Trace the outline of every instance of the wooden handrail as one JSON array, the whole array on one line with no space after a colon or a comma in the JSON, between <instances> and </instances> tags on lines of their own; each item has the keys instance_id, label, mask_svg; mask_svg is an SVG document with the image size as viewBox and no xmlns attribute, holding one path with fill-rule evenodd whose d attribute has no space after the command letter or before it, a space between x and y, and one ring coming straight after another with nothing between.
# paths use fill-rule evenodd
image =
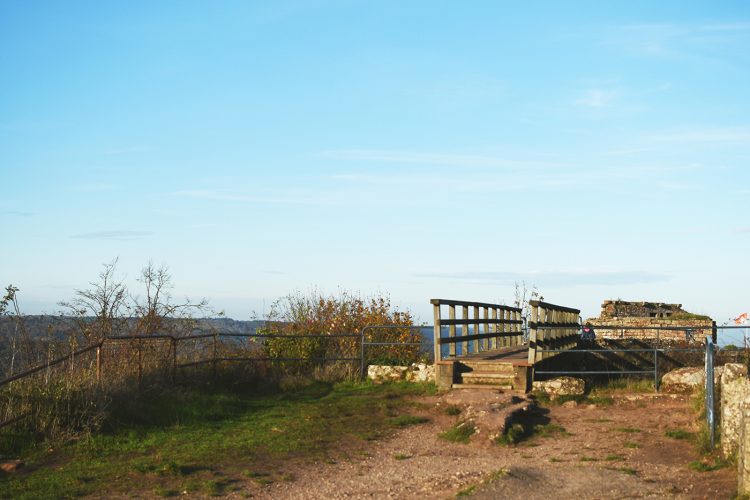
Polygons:
<instances>
[{"instance_id":1,"label":"wooden handrail","mask_svg":"<svg viewBox=\"0 0 750 500\"><path fill-rule=\"evenodd\" d=\"M436 362L442 361L442 345L448 345L448 355L456 358L458 351L456 345L460 345L460 354L465 355L471 352L475 353L484 350L520 345L523 339L521 308L489 303L442 299L433 299L429 301L433 305L434 315L434 357ZM448 307L448 319L442 319L441 307ZM442 330L444 326L448 326L448 337L442 337ZM461 308L461 318L456 317L456 307Z\"/></svg>"}]
</instances>

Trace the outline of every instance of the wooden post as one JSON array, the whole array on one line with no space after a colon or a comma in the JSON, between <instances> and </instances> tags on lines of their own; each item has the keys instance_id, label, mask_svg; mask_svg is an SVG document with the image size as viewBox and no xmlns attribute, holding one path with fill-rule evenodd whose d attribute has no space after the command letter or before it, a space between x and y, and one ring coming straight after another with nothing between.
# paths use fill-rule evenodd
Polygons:
<instances>
[{"instance_id":1,"label":"wooden post","mask_svg":"<svg viewBox=\"0 0 750 500\"><path fill-rule=\"evenodd\" d=\"M218 354L217 356L218 348L218 341L217 334L218 333L214 332L213 337L213 355L212 364L213 378L216 379L217 375L217 364Z\"/></svg>"},{"instance_id":2,"label":"wooden post","mask_svg":"<svg viewBox=\"0 0 750 500\"><path fill-rule=\"evenodd\" d=\"M97 383L101 383L101 351L103 343L96 347L96 379Z\"/></svg>"},{"instance_id":3,"label":"wooden post","mask_svg":"<svg viewBox=\"0 0 750 500\"><path fill-rule=\"evenodd\" d=\"M485 338L480 342L483 346L483 350L489 350L490 346L490 338ZM488 312L488 307L482 307L482 317L485 321L489 319ZM485 322L484 324L483 333L489 333L489 324Z\"/></svg>"},{"instance_id":4,"label":"wooden post","mask_svg":"<svg viewBox=\"0 0 750 500\"><path fill-rule=\"evenodd\" d=\"M434 342L434 359L435 363L436 363L442 360L441 353L441 346L440 342L441 332L441 320L440 303L433 303L434 321L434 328L433 332Z\"/></svg>"},{"instance_id":5,"label":"wooden post","mask_svg":"<svg viewBox=\"0 0 750 500\"><path fill-rule=\"evenodd\" d=\"M177 338L172 338L172 376L172 383L176 385L177 377Z\"/></svg>"},{"instance_id":6,"label":"wooden post","mask_svg":"<svg viewBox=\"0 0 750 500\"><path fill-rule=\"evenodd\" d=\"M142 363L142 339L139 338L138 343L138 380L139 388L142 382L142 374L143 370Z\"/></svg>"},{"instance_id":7,"label":"wooden post","mask_svg":"<svg viewBox=\"0 0 750 500\"><path fill-rule=\"evenodd\" d=\"M491 315L490 319L494 320L498 320L498 309L494 307L491 310ZM497 349L497 340L498 340L497 336L492 337L490 345L492 349ZM498 331L498 323L493 323L491 327L491 332L497 335Z\"/></svg>"},{"instance_id":8,"label":"wooden post","mask_svg":"<svg viewBox=\"0 0 750 500\"><path fill-rule=\"evenodd\" d=\"M452 341L449 345L449 353L451 357L456 357L456 343ZM455 305L449 305L449 320L456 320ZM456 327L454 323L449 326L449 338L454 340L456 335Z\"/></svg>"},{"instance_id":9,"label":"wooden post","mask_svg":"<svg viewBox=\"0 0 750 500\"><path fill-rule=\"evenodd\" d=\"M462 319L466 320L462 326L462 334L465 338L469 333L469 310L468 306L462 306ZM469 343L465 339L462 343L462 350L461 355L466 356L469 352Z\"/></svg>"},{"instance_id":10,"label":"wooden post","mask_svg":"<svg viewBox=\"0 0 750 500\"><path fill-rule=\"evenodd\" d=\"M536 362L537 338L537 331L536 324L538 320L538 307L530 305L531 309L531 315L529 331L529 344L528 363L532 365Z\"/></svg>"},{"instance_id":11,"label":"wooden post","mask_svg":"<svg viewBox=\"0 0 750 500\"><path fill-rule=\"evenodd\" d=\"M479 306L475 306L471 309L474 309L474 335L479 335L479 321L477 321L479 318ZM474 343L473 341L472 344L474 348L473 352L479 352L479 339L474 339Z\"/></svg>"}]
</instances>

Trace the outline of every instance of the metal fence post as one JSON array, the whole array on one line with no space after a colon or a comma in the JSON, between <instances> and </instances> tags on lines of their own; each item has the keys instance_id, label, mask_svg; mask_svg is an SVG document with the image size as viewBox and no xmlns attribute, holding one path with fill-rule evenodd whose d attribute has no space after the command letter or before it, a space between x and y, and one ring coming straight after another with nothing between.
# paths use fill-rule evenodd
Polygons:
<instances>
[{"instance_id":1,"label":"metal fence post","mask_svg":"<svg viewBox=\"0 0 750 500\"><path fill-rule=\"evenodd\" d=\"M710 437L710 447L714 450L715 442L714 393L714 353L713 344L711 336L706 336L706 343L705 366L705 398L707 425L708 425Z\"/></svg>"},{"instance_id":2,"label":"metal fence post","mask_svg":"<svg viewBox=\"0 0 750 500\"><path fill-rule=\"evenodd\" d=\"M143 369L142 364L142 339L139 339L138 344L138 383L139 387L141 386L142 382Z\"/></svg>"},{"instance_id":3,"label":"metal fence post","mask_svg":"<svg viewBox=\"0 0 750 500\"><path fill-rule=\"evenodd\" d=\"M654 349L654 383L655 391L658 392L659 390L658 363L658 349Z\"/></svg>"},{"instance_id":4,"label":"metal fence post","mask_svg":"<svg viewBox=\"0 0 750 500\"><path fill-rule=\"evenodd\" d=\"M213 378L215 379L217 375L217 334L218 333L214 332L213 337L213 353L212 366Z\"/></svg>"},{"instance_id":5,"label":"metal fence post","mask_svg":"<svg viewBox=\"0 0 750 500\"><path fill-rule=\"evenodd\" d=\"M102 375L101 368L101 351L103 343L96 347L96 379L97 383L101 383L101 373Z\"/></svg>"},{"instance_id":6,"label":"metal fence post","mask_svg":"<svg viewBox=\"0 0 750 500\"><path fill-rule=\"evenodd\" d=\"M176 337L171 339L172 343L172 383L176 385L177 377L177 341Z\"/></svg>"},{"instance_id":7,"label":"metal fence post","mask_svg":"<svg viewBox=\"0 0 750 500\"><path fill-rule=\"evenodd\" d=\"M361 329L361 339L360 362L360 379L363 380L365 379L365 330L367 329L367 325Z\"/></svg>"}]
</instances>

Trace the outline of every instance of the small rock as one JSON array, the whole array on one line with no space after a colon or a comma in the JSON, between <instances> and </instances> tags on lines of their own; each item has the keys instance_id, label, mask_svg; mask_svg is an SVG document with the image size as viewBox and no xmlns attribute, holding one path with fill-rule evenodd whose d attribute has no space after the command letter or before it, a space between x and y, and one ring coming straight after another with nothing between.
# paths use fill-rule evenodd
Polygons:
<instances>
[{"instance_id":1,"label":"small rock","mask_svg":"<svg viewBox=\"0 0 750 500\"><path fill-rule=\"evenodd\" d=\"M554 398L565 395L580 395L584 394L585 386L584 380L572 377L560 377L545 381L537 381L533 382L533 389L547 393L550 397Z\"/></svg>"},{"instance_id":2,"label":"small rock","mask_svg":"<svg viewBox=\"0 0 750 500\"><path fill-rule=\"evenodd\" d=\"M573 400L569 400L569 401L564 402L561 406L570 408L573 407L577 407L578 405L577 401Z\"/></svg>"},{"instance_id":3,"label":"small rock","mask_svg":"<svg viewBox=\"0 0 750 500\"><path fill-rule=\"evenodd\" d=\"M9 474L14 473L24 466L24 462L20 460L13 460L1 463L0 464L0 471Z\"/></svg>"}]
</instances>

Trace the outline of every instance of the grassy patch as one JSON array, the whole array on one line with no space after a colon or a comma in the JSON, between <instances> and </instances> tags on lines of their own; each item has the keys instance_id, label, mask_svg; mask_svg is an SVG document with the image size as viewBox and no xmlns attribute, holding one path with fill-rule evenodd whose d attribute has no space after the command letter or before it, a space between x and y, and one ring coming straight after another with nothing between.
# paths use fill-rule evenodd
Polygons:
<instances>
[{"instance_id":1,"label":"grassy patch","mask_svg":"<svg viewBox=\"0 0 750 500\"><path fill-rule=\"evenodd\" d=\"M641 430L637 428L625 427L619 427L617 428L613 428L613 431L617 432L626 433L639 433L642 431Z\"/></svg>"},{"instance_id":2,"label":"grassy patch","mask_svg":"<svg viewBox=\"0 0 750 500\"><path fill-rule=\"evenodd\" d=\"M690 439L694 437L694 433L690 432L680 429L675 429L673 430L668 430L664 433L668 437L679 440L686 440Z\"/></svg>"},{"instance_id":3,"label":"grassy patch","mask_svg":"<svg viewBox=\"0 0 750 500\"><path fill-rule=\"evenodd\" d=\"M622 455L614 454L610 454L612 455L608 455L605 459L607 461L624 461L625 459L626 458Z\"/></svg>"},{"instance_id":4,"label":"grassy patch","mask_svg":"<svg viewBox=\"0 0 750 500\"><path fill-rule=\"evenodd\" d=\"M532 430L532 434L540 437L547 438L561 436L569 436L569 434L564 427L555 424L549 423L550 424L538 425L533 426Z\"/></svg>"},{"instance_id":5,"label":"grassy patch","mask_svg":"<svg viewBox=\"0 0 750 500\"><path fill-rule=\"evenodd\" d=\"M628 475L636 475L637 473L638 472L634 469L629 467L623 467L614 469L624 473Z\"/></svg>"},{"instance_id":6,"label":"grassy patch","mask_svg":"<svg viewBox=\"0 0 750 500\"><path fill-rule=\"evenodd\" d=\"M444 414L451 416L455 416L460 415L462 411L461 408L455 405L450 405L446 407L445 407L443 411Z\"/></svg>"},{"instance_id":7,"label":"grassy patch","mask_svg":"<svg viewBox=\"0 0 750 500\"><path fill-rule=\"evenodd\" d=\"M641 448L641 445L637 443L633 442L626 442L622 444L625 448L636 449Z\"/></svg>"},{"instance_id":8,"label":"grassy patch","mask_svg":"<svg viewBox=\"0 0 750 500\"><path fill-rule=\"evenodd\" d=\"M474 494L478 486L479 485L472 485L458 492L459 493L455 496L458 498L466 497L471 496Z\"/></svg>"},{"instance_id":9,"label":"grassy patch","mask_svg":"<svg viewBox=\"0 0 750 500\"><path fill-rule=\"evenodd\" d=\"M391 425L398 427L404 427L426 423L430 421L430 419L425 417L409 415L401 415L390 420Z\"/></svg>"},{"instance_id":10,"label":"grassy patch","mask_svg":"<svg viewBox=\"0 0 750 500\"><path fill-rule=\"evenodd\" d=\"M581 462L592 462L599 461L599 459L595 457L583 456L580 459Z\"/></svg>"},{"instance_id":11,"label":"grassy patch","mask_svg":"<svg viewBox=\"0 0 750 500\"><path fill-rule=\"evenodd\" d=\"M394 455L394 459L399 460L406 460L412 458L412 456L408 454L400 453L398 453Z\"/></svg>"},{"instance_id":12,"label":"grassy patch","mask_svg":"<svg viewBox=\"0 0 750 500\"><path fill-rule=\"evenodd\" d=\"M501 445L512 445L516 444L522 440L528 433L528 429L521 424L520 423L516 423L506 430L507 431L496 438L496 442Z\"/></svg>"},{"instance_id":13,"label":"grassy patch","mask_svg":"<svg viewBox=\"0 0 750 500\"><path fill-rule=\"evenodd\" d=\"M693 461L688 464L689 468L695 471L700 472L709 472L721 469L729 466L729 462L720 458L715 458L712 463L707 460L699 460Z\"/></svg>"},{"instance_id":14,"label":"grassy patch","mask_svg":"<svg viewBox=\"0 0 750 500\"><path fill-rule=\"evenodd\" d=\"M505 433L499 436L495 440L497 444L508 446L517 444L525 439L533 437L551 438L560 436L565 437L570 435L562 426L550 423L548 424L525 425L517 422L507 429ZM537 443L528 443L527 446L537 446Z\"/></svg>"},{"instance_id":15,"label":"grassy patch","mask_svg":"<svg viewBox=\"0 0 750 500\"><path fill-rule=\"evenodd\" d=\"M143 394L129 406L113 413L119 419L107 421L103 431L88 438L55 446L55 452L48 452L49 445L30 450L21 457L28 465L27 473L0 478L0 496L16 498L50 498L132 492L134 486L144 492L164 496L174 490L213 495L223 495L243 474L237 463L255 470L291 460L304 461L323 460L344 441L355 447L364 440L388 435L396 427L417 423L407 413L411 405L408 397L434 392L434 386L402 383L377 385L368 383L313 383L290 392L253 394L224 391L215 387L209 390L189 389L167 393ZM260 483L271 479L271 475L252 478ZM217 477L216 470L221 470L226 476ZM284 472L276 471L274 477Z\"/></svg>"},{"instance_id":16,"label":"grassy patch","mask_svg":"<svg viewBox=\"0 0 750 500\"><path fill-rule=\"evenodd\" d=\"M468 444L471 436L475 433L476 429L473 423L467 422L461 422L456 424L446 431L439 434L439 437L448 441L466 444Z\"/></svg>"}]
</instances>

